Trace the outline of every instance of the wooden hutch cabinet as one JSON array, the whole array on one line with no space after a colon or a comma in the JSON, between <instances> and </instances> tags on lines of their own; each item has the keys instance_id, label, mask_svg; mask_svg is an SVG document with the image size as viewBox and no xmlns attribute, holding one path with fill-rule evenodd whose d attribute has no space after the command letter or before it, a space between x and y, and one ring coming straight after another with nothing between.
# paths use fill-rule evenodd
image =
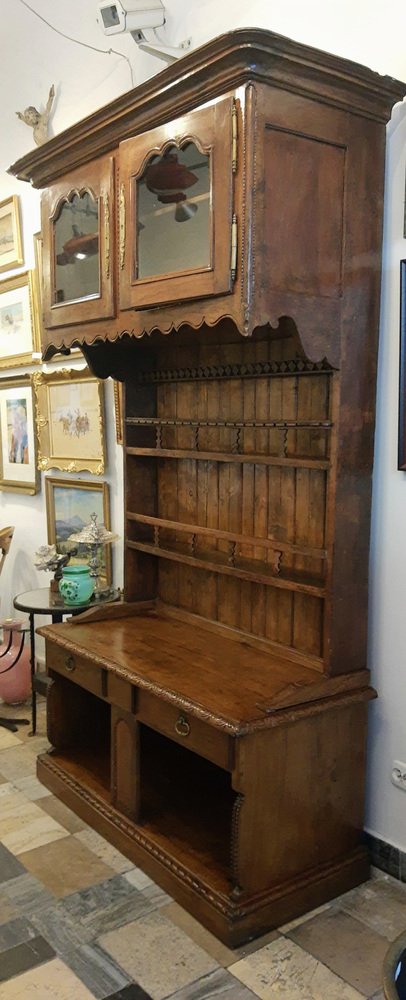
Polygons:
<instances>
[{"instance_id":1,"label":"wooden hutch cabinet","mask_svg":"<svg viewBox=\"0 0 406 1000\"><path fill-rule=\"evenodd\" d=\"M362 836L367 703L374 695L366 668L367 579L382 224L385 124L406 86L361 67L261 30L245 29L221 36L21 159L10 170L42 188L45 265L44 357L79 344L97 377L113 376L125 383L125 603L39 630L46 640L49 675L48 726L52 750L38 759L38 775L47 786L139 864L228 944L234 945L318 905L368 877L368 859Z\"/></svg>"}]
</instances>

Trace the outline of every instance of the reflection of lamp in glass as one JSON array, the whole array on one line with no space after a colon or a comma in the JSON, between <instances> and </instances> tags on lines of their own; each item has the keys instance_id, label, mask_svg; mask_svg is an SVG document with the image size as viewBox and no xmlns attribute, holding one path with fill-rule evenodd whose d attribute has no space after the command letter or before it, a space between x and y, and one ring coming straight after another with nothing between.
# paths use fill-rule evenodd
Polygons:
<instances>
[{"instance_id":1,"label":"reflection of lamp in glass","mask_svg":"<svg viewBox=\"0 0 406 1000\"><path fill-rule=\"evenodd\" d=\"M166 152L164 156L149 165L145 173L145 180L148 190L157 195L158 201L164 204L176 204L175 221L180 222L187 221L197 212L197 206L192 204L182 205L188 199L185 190L198 182L197 176L178 160L178 154L174 152Z\"/></svg>"},{"instance_id":2,"label":"reflection of lamp in glass","mask_svg":"<svg viewBox=\"0 0 406 1000\"><path fill-rule=\"evenodd\" d=\"M99 240L98 233L93 233L85 234L81 232L76 224L72 224L72 236L63 245L63 252L57 255L57 264L62 265L72 263L76 260L84 260L98 253Z\"/></svg>"},{"instance_id":3,"label":"reflection of lamp in glass","mask_svg":"<svg viewBox=\"0 0 406 1000\"><path fill-rule=\"evenodd\" d=\"M198 209L198 205L187 201L182 201L184 202L179 202L176 206L174 217L176 222L183 222L187 221L193 217L196 213Z\"/></svg>"},{"instance_id":4,"label":"reflection of lamp in glass","mask_svg":"<svg viewBox=\"0 0 406 1000\"><path fill-rule=\"evenodd\" d=\"M101 568L100 564L99 551L100 547L111 543L119 537L117 534L106 529L105 524L97 525L97 513L90 514L90 523L78 532L70 535L68 540L89 547L90 551L89 568L90 566L90 575L94 580L94 598L101 597L109 593L110 587L106 587L101 584L100 577Z\"/></svg>"}]
</instances>

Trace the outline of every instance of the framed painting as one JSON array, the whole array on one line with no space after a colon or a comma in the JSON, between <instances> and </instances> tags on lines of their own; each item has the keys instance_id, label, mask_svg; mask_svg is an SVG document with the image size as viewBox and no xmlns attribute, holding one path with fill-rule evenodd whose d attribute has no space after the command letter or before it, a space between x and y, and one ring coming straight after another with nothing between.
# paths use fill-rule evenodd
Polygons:
<instances>
[{"instance_id":1,"label":"framed painting","mask_svg":"<svg viewBox=\"0 0 406 1000\"><path fill-rule=\"evenodd\" d=\"M48 537L48 544L55 544L58 552L65 553L76 547L69 539L70 535L78 532L90 522L90 515L96 513L98 526L103 524L110 531L110 517L108 484L104 482L93 482L84 480L62 479L47 477L45 481ZM101 569L101 580L111 586L112 573L111 544L100 547L99 558ZM77 555L71 558L71 564L87 564L90 558L90 548L85 545L79 545Z\"/></svg>"},{"instance_id":2,"label":"framed painting","mask_svg":"<svg viewBox=\"0 0 406 1000\"><path fill-rule=\"evenodd\" d=\"M37 471L33 408L33 392L30 375L0 380L0 490L30 494L35 494L39 487L39 479Z\"/></svg>"},{"instance_id":3,"label":"framed painting","mask_svg":"<svg viewBox=\"0 0 406 1000\"><path fill-rule=\"evenodd\" d=\"M81 370L65 369L53 373L36 372L33 376L38 444L38 468L43 471L53 468L70 472L88 471L96 475L102 475L105 470L105 449L103 405L104 401L103 384L86 369Z\"/></svg>"},{"instance_id":4,"label":"framed painting","mask_svg":"<svg viewBox=\"0 0 406 1000\"><path fill-rule=\"evenodd\" d=\"M18 196L14 195L0 202L0 272L15 268L23 264L21 233L19 206L19 200Z\"/></svg>"},{"instance_id":5,"label":"framed painting","mask_svg":"<svg viewBox=\"0 0 406 1000\"><path fill-rule=\"evenodd\" d=\"M41 361L38 307L36 299L32 273L27 271L12 278L6 279L0 282L0 368L8 368L35 363Z\"/></svg>"}]
</instances>

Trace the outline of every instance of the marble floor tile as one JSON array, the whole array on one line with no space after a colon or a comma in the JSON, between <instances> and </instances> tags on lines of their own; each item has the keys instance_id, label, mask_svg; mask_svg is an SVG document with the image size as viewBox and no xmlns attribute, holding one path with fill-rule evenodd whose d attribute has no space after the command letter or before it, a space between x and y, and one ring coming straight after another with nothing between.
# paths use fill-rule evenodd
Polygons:
<instances>
[{"instance_id":1,"label":"marble floor tile","mask_svg":"<svg viewBox=\"0 0 406 1000\"><path fill-rule=\"evenodd\" d=\"M69 919L74 921L76 926L82 930L87 941L93 940L101 935L118 928L151 912L152 907L140 891L130 886L122 876L116 876L104 882L73 894L63 900L62 906Z\"/></svg>"},{"instance_id":2,"label":"marble floor tile","mask_svg":"<svg viewBox=\"0 0 406 1000\"><path fill-rule=\"evenodd\" d=\"M29 920L24 916L19 916L5 924L0 926L0 954L37 936L37 930ZM1 958L0 960L0 968L1 966Z\"/></svg>"},{"instance_id":3,"label":"marble floor tile","mask_svg":"<svg viewBox=\"0 0 406 1000\"><path fill-rule=\"evenodd\" d=\"M40 808L59 823L65 830L72 834L75 834L87 828L85 823L71 810L63 803L53 795L47 795L47 797L40 800L39 803Z\"/></svg>"},{"instance_id":4,"label":"marble floor tile","mask_svg":"<svg viewBox=\"0 0 406 1000\"><path fill-rule=\"evenodd\" d=\"M70 968L87 987L95 997L102 999L115 994L131 983L130 976L116 964L112 958L108 955L96 944L86 944L74 951L68 952L63 959Z\"/></svg>"},{"instance_id":5,"label":"marble floor tile","mask_svg":"<svg viewBox=\"0 0 406 1000\"><path fill-rule=\"evenodd\" d=\"M139 985L132 983L115 993L104 999L106 1000L151 1000L150 995L145 992Z\"/></svg>"},{"instance_id":6,"label":"marble floor tile","mask_svg":"<svg viewBox=\"0 0 406 1000\"><path fill-rule=\"evenodd\" d=\"M25 868L5 846L0 843L0 885L2 888L2 883L19 876L20 875L25 873Z\"/></svg>"},{"instance_id":7,"label":"marble floor tile","mask_svg":"<svg viewBox=\"0 0 406 1000\"><path fill-rule=\"evenodd\" d=\"M63 843L57 841L21 854L21 861L30 872L41 881L56 896L65 896L98 882L104 881L114 873L90 851L63 830ZM49 822L53 822L49 817Z\"/></svg>"},{"instance_id":8,"label":"marble floor tile","mask_svg":"<svg viewBox=\"0 0 406 1000\"><path fill-rule=\"evenodd\" d=\"M1 785L0 790L0 842L17 856L29 850L39 847L66 836L66 831L54 820L43 812L35 803L28 800L22 793L9 785Z\"/></svg>"},{"instance_id":9,"label":"marble floor tile","mask_svg":"<svg viewBox=\"0 0 406 1000\"><path fill-rule=\"evenodd\" d=\"M36 968L14 978L0 985L0 1000L30 1000L35 997L39 1000L94 1000L93 995L80 980L60 959L56 958Z\"/></svg>"},{"instance_id":10,"label":"marble floor tile","mask_svg":"<svg viewBox=\"0 0 406 1000\"><path fill-rule=\"evenodd\" d=\"M21 741L18 737L18 735L13 733L5 728L0 727L0 766L1 764L1 752L6 749L17 746L21 746Z\"/></svg>"},{"instance_id":11,"label":"marble floor tile","mask_svg":"<svg viewBox=\"0 0 406 1000\"><path fill-rule=\"evenodd\" d=\"M75 834L76 838L118 874L122 874L134 868L133 863L110 844L94 830L88 827Z\"/></svg>"},{"instance_id":12,"label":"marble floor tile","mask_svg":"<svg viewBox=\"0 0 406 1000\"><path fill-rule=\"evenodd\" d=\"M133 979L156 1000L161 1000L214 970L219 965L180 929L157 911L118 930L101 937L99 943Z\"/></svg>"},{"instance_id":13,"label":"marble floor tile","mask_svg":"<svg viewBox=\"0 0 406 1000\"><path fill-rule=\"evenodd\" d=\"M154 882L142 889L142 894L144 898L149 904L151 909L159 909L173 902L173 898L169 895Z\"/></svg>"},{"instance_id":14,"label":"marble floor tile","mask_svg":"<svg viewBox=\"0 0 406 1000\"><path fill-rule=\"evenodd\" d=\"M202 948L221 966L225 968L236 962L236 954L213 935L199 922L176 902L172 902L161 909L161 914L172 922L183 931L197 944Z\"/></svg>"},{"instance_id":15,"label":"marble floor tile","mask_svg":"<svg viewBox=\"0 0 406 1000\"><path fill-rule=\"evenodd\" d=\"M54 902L53 896L49 893L41 882L31 875L24 871L24 873L7 881L2 884L2 891L13 903L17 907L20 914L25 915L30 919L33 914L37 914L42 908L47 907Z\"/></svg>"},{"instance_id":16,"label":"marble floor tile","mask_svg":"<svg viewBox=\"0 0 406 1000\"><path fill-rule=\"evenodd\" d=\"M227 970L247 986L262 1000L271 1000L278 997L287 1000L364 1000L364 995L345 982L324 965L293 942L281 937L254 954L237 962Z\"/></svg>"},{"instance_id":17,"label":"marble floor tile","mask_svg":"<svg viewBox=\"0 0 406 1000\"><path fill-rule=\"evenodd\" d=\"M388 946L387 940L368 927L344 912L338 911L334 913L328 912L315 917L290 932L288 936L304 949L363 994L368 997L382 985L382 965Z\"/></svg>"},{"instance_id":18,"label":"marble floor tile","mask_svg":"<svg viewBox=\"0 0 406 1000\"><path fill-rule=\"evenodd\" d=\"M299 917L277 928L280 934L285 934L318 915L330 911L337 909L336 901L331 901L303 914Z\"/></svg>"},{"instance_id":19,"label":"marble floor tile","mask_svg":"<svg viewBox=\"0 0 406 1000\"><path fill-rule=\"evenodd\" d=\"M372 929L390 941L394 940L406 928L406 885L386 875L382 877L373 879L340 897L337 902L342 910L366 924Z\"/></svg>"},{"instance_id":20,"label":"marble floor tile","mask_svg":"<svg viewBox=\"0 0 406 1000\"><path fill-rule=\"evenodd\" d=\"M42 754L50 749L50 744L46 736L46 735L38 733L34 736L30 738L28 733L28 738L25 744L27 751L33 754L37 758L39 754Z\"/></svg>"},{"instance_id":21,"label":"marble floor tile","mask_svg":"<svg viewBox=\"0 0 406 1000\"><path fill-rule=\"evenodd\" d=\"M200 979L171 995L167 1000L210 1000L211 997L214 1000L257 1000L256 995L233 976L229 972L224 969L220 969Z\"/></svg>"},{"instance_id":22,"label":"marble floor tile","mask_svg":"<svg viewBox=\"0 0 406 1000\"><path fill-rule=\"evenodd\" d=\"M154 884L152 879L145 873L141 869L137 868L132 868L132 870L126 872L124 876L127 881L132 885L138 889L143 890L149 886Z\"/></svg>"},{"instance_id":23,"label":"marble floor tile","mask_svg":"<svg viewBox=\"0 0 406 1000\"><path fill-rule=\"evenodd\" d=\"M24 744L20 741L20 745L11 747L11 748L2 750L0 756L0 773L9 781L36 774L36 754L28 749L28 743Z\"/></svg>"},{"instance_id":24,"label":"marble floor tile","mask_svg":"<svg viewBox=\"0 0 406 1000\"><path fill-rule=\"evenodd\" d=\"M243 958L254 953L280 937L280 933L279 930L273 930L257 938L237 947L234 951L234 962L239 958Z\"/></svg>"},{"instance_id":25,"label":"marble floor tile","mask_svg":"<svg viewBox=\"0 0 406 1000\"><path fill-rule=\"evenodd\" d=\"M55 957L55 953L48 943L42 937L38 936L28 941L17 945L1 953L0 970L0 983L9 980L23 972L37 967Z\"/></svg>"},{"instance_id":26,"label":"marble floor tile","mask_svg":"<svg viewBox=\"0 0 406 1000\"><path fill-rule=\"evenodd\" d=\"M7 896L0 891L0 934L2 925L8 923L20 915L18 909Z\"/></svg>"},{"instance_id":27,"label":"marble floor tile","mask_svg":"<svg viewBox=\"0 0 406 1000\"><path fill-rule=\"evenodd\" d=\"M51 944L58 956L64 958L69 953L79 948L90 939L86 934L83 927L69 917L58 900L46 907L42 907L31 915L31 921L39 933Z\"/></svg>"},{"instance_id":28,"label":"marble floor tile","mask_svg":"<svg viewBox=\"0 0 406 1000\"><path fill-rule=\"evenodd\" d=\"M38 781L37 777L31 775L23 778L17 779L13 782L15 787L25 795L27 799L34 801L50 796L50 793L48 789Z\"/></svg>"}]
</instances>

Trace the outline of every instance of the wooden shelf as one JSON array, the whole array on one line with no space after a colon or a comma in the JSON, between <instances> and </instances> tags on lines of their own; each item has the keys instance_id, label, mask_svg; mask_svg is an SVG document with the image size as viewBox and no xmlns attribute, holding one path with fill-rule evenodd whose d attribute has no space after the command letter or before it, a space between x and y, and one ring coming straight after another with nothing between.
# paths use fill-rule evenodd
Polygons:
<instances>
[{"instance_id":1,"label":"wooden shelf","mask_svg":"<svg viewBox=\"0 0 406 1000\"><path fill-rule=\"evenodd\" d=\"M127 520L161 529L168 529L193 536L209 537L214 539L228 541L232 545L241 545L265 549L279 554L284 552L323 560L327 557L326 549L285 542L281 540L250 536L194 524L188 524L173 520L127 511L126 516Z\"/></svg>"},{"instance_id":2,"label":"wooden shelf","mask_svg":"<svg viewBox=\"0 0 406 1000\"><path fill-rule=\"evenodd\" d=\"M304 457L296 457L274 456L265 453L245 454L234 452L198 451L194 449L174 449L131 447L125 447L126 455L130 456L173 459L190 459L201 461L260 464L291 467L326 470L330 468L329 460Z\"/></svg>"},{"instance_id":3,"label":"wooden shelf","mask_svg":"<svg viewBox=\"0 0 406 1000\"><path fill-rule=\"evenodd\" d=\"M326 595L326 587L319 583L302 581L299 577L295 579L291 576L287 578L274 574L271 568L268 573L262 568L251 568L227 564L221 555L214 552L210 554L210 559L193 556L179 550L164 548L160 546L143 542L138 542L127 540L126 545L127 549L132 549L164 559L190 565L208 571L236 577L243 580L260 583L282 589L311 595L323 599ZM263 562L258 565L263 567Z\"/></svg>"},{"instance_id":4,"label":"wooden shelf","mask_svg":"<svg viewBox=\"0 0 406 1000\"><path fill-rule=\"evenodd\" d=\"M106 752L106 746L101 740L99 744L94 742L93 748L88 747L84 748L83 745L72 746L63 751L53 751L51 755L52 762L56 764L70 777L80 784L84 785L90 790L104 800L110 803L110 788L111 784L110 771L110 761L109 746Z\"/></svg>"},{"instance_id":5,"label":"wooden shelf","mask_svg":"<svg viewBox=\"0 0 406 1000\"><path fill-rule=\"evenodd\" d=\"M230 774L182 746L176 744L145 726L141 726L140 745L141 773L140 777L141 799L140 825L162 845L167 841L168 849L186 864L190 862L190 856L198 860L200 871L205 870L206 878L217 880L218 874L229 879L231 860L230 849L233 808L237 796L231 787Z\"/></svg>"}]
</instances>

